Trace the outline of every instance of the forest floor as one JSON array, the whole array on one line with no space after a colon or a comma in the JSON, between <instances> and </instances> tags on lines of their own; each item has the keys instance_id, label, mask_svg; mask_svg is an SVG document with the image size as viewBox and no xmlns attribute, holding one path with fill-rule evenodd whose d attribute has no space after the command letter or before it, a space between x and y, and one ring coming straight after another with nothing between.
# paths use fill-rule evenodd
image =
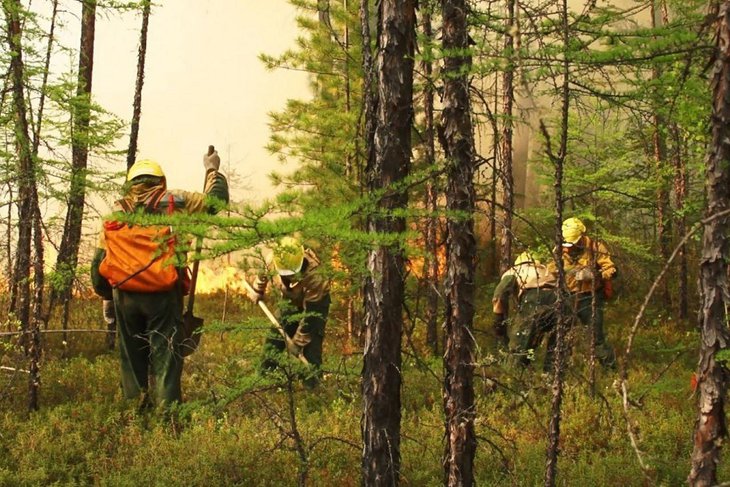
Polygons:
<instances>
[{"instance_id":1,"label":"forest floor","mask_svg":"<svg viewBox=\"0 0 730 487\"><path fill-rule=\"evenodd\" d=\"M186 403L179 409L174 427L161 413L137 413L135 405L121 400L117 352L107 350L103 333L71 333L64 344L61 334L44 334L40 411L27 414L27 374L0 369L0 486L73 485L128 486L292 485L337 486L360 485L360 392L361 348L347 341L342 309L335 308L326 328L324 381L312 391L295 381L258 376L256 367L268 325L260 311L238 297L225 298L222 294L200 297L198 315L205 317L207 330L199 350L186 360L183 384ZM696 363L698 336L693 323L678 323L650 310L636 338L627 381L631 398L630 419L646 469L642 470L627 431L627 421L617 387L620 373L597 368L595 389L589 382L587 332L579 328L572 333L573 348L567 373L563 409L559 485L576 486L682 485L688 473L696 405L690 382ZM476 321L476 335L479 346L476 386L478 447L475 468L478 486L542 485L551 392L548 379L538 368L523 370L504 364L490 331L491 312L479 311ZM402 405L402 485L441 485L443 441L441 385L441 359L427 354L420 325L404 342ZM621 360L637 306L619 299L607 305L607 333ZM99 299L76 301L70 328L104 328ZM0 365L11 368L26 368L12 340L3 339ZM721 466L720 478L730 478L730 469Z\"/></svg>"}]
</instances>

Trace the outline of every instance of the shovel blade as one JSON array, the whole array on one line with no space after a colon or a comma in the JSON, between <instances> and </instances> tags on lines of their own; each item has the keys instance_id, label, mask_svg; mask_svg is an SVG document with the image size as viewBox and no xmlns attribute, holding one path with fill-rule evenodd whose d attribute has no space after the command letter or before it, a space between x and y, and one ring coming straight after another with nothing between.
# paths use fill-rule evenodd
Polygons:
<instances>
[{"instance_id":1,"label":"shovel blade","mask_svg":"<svg viewBox=\"0 0 730 487\"><path fill-rule=\"evenodd\" d=\"M202 329L204 321L203 319L195 316L192 313L186 312L183 317L182 338L180 344L180 352L183 357L185 357L193 353L198 347L200 342Z\"/></svg>"}]
</instances>

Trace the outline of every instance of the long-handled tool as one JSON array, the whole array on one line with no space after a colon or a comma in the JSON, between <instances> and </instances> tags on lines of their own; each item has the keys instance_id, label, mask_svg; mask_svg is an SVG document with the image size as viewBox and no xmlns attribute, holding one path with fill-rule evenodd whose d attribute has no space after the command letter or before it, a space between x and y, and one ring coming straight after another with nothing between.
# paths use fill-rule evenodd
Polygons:
<instances>
[{"instance_id":1,"label":"long-handled tool","mask_svg":"<svg viewBox=\"0 0 730 487\"><path fill-rule=\"evenodd\" d=\"M201 253L203 244L203 236L197 238L194 260L186 310L183 316L183 337L180 346L181 356L186 357L196 350L199 345L201 336L200 330L204 323L203 318L194 316L193 311L195 299L195 293Z\"/></svg>"},{"instance_id":2,"label":"long-handled tool","mask_svg":"<svg viewBox=\"0 0 730 487\"><path fill-rule=\"evenodd\" d=\"M180 348L181 356L186 357L196 350L199 345L201 336L200 331L204 323L204 319L194 316L193 311L195 299L195 293L200 260L203 244L204 236L199 236L196 240L196 246L188 296L187 307L183 317L183 323L182 338ZM212 155L215 151L214 145L208 145L207 156Z\"/></svg>"},{"instance_id":3,"label":"long-handled tool","mask_svg":"<svg viewBox=\"0 0 730 487\"><path fill-rule=\"evenodd\" d=\"M288 352L306 365L310 364L301 352L295 353L299 348L291 339L277 319L262 300L258 300L257 303L267 317L271 322L282 337L285 343L285 347ZM244 278L243 283L249 293L254 294L258 294Z\"/></svg>"}]
</instances>

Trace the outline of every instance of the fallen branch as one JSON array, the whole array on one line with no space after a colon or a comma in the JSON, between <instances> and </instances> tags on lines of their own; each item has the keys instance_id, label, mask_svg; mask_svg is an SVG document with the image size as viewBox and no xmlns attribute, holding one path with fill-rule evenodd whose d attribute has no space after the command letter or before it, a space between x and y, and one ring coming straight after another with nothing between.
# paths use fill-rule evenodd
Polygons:
<instances>
[{"instance_id":1,"label":"fallen branch","mask_svg":"<svg viewBox=\"0 0 730 487\"><path fill-rule=\"evenodd\" d=\"M85 332L92 333L103 333L108 334L116 332L113 330L95 329L69 329L65 330L40 330L34 331L42 334L65 333L81 333ZM6 332L0 332L0 337L7 336L16 336L34 333L30 330L24 330L26 331Z\"/></svg>"},{"instance_id":2,"label":"fallen branch","mask_svg":"<svg viewBox=\"0 0 730 487\"><path fill-rule=\"evenodd\" d=\"M13 372L17 372L30 373L30 371L23 369L19 369L11 367L5 366L0 366L0 370L4 370Z\"/></svg>"}]
</instances>

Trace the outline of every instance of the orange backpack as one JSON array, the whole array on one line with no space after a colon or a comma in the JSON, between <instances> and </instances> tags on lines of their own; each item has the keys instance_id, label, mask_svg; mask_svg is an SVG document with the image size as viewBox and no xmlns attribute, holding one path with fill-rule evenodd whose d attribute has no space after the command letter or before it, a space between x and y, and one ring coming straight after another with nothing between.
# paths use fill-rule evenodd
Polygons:
<instances>
[{"instance_id":1,"label":"orange backpack","mask_svg":"<svg viewBox=\"0 0 730 487\"><path fill-rule=\"evenodd\" d=\"M178 271L175 265L175 237L170 226L132 224L115 221L105 221L103 225L106 244L106 254L99 267L99 274L107 279L112 287L127 291L152 293L171 290L178 281ZM146 213L154 213L165 192L163 191L158 197L152 198L146 208ZM134 211L125 200L119 200L126 214ZM168 215L174 210L174 198L171 193L168 208Z\"/></svg>"}]
</instances>

